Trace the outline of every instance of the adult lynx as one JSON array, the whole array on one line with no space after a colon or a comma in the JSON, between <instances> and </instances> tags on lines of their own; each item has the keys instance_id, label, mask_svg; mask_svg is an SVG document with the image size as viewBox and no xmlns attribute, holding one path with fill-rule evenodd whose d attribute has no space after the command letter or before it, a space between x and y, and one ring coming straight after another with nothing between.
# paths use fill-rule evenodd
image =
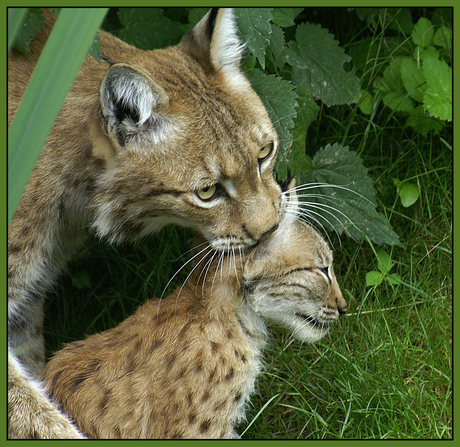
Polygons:
<instances>
[{"instance_id":1,"label":"adult lynx","mask_svg":"<svg viewBox=\"0 0 460 447\"><path fill-rule=\"evenodd\" d=\"M116 328L67 345L52 358L45 368L43 376L48 391L87 436L94 438L226 438L237 437L234 426L244 418L246 404L254 388L254 383L260 367L260 355L266 340L265 320L280 324L291 330L295 338L307 343L320 340L347 307L333 272L332 253L323 238L311 227L296 218L296 198L292 197L277 231L247 253L235 255L231 253L219 256L207 246L197 254L198 261L185 284L164 300L150 300Z\"/></svg>"},{"instance_id":2,"label":"adult lynx","mask_svg":"<svg viewBox=\"0 0 460 447\"><path fill-rule=\"evenodd\" d=\"M239 68L242 46L237 37L232 11L212 9L177 45L163 50L141 51L102 31L98 33L104 62L100 66L92 57L87 57L69 93L32 173L9 227L8 242L8 332L9 348L8 381L8 437L74 437L79 435L66 417L58 412L32 377L40 373L45 364L42 332L44 295L71 256L85 240L89 229L112 242L131 240L147 235L171 222L197 229L216 250L248 247L267 237L278 225L281 191L273 178L272 171L278 151L278 138L264 107ZM13 50L8 62L8 122L11 123L55 18L47 10L45 25L31 44L31 52L27 57Z\"/></svg>"}]
</instances>

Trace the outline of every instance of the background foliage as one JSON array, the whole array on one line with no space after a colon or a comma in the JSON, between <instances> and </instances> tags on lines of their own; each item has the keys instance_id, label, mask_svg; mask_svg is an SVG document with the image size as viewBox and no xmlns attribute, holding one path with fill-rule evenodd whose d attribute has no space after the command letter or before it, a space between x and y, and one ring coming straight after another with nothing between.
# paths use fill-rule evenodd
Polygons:
<instances>
[{"instance_id":1,"label":"background foliage","mask_svg":"<svg viewBox=\"0 0 460 447\"><path fill-rule=\"evenodd\" d=\"M284 331L275 328L256 396L241 430L247 438L450 438L452 434L452 98L452 10L448 8L251 8L236 10L239 30L246 45L243 67L266 106L283 143L275 172L281 181L292 171L299 183L313 185L304 201L313 223L328 236L336 252L335 269L350 311L326 341L312 346L297 346ZM71 265L48 302L48 350L58 349L61 344L116 325L148 297L168 293L164 286L185 261L190 232L173 226L137 246L107 247L92 239ZM102 27L144 50L177 43L183 34L207 12L204 8L169 8L125 9L111 8ZM177 284L186 276L177 275ZM27 39L20 44L27 48Z\"/></svg>"}]
</instances>

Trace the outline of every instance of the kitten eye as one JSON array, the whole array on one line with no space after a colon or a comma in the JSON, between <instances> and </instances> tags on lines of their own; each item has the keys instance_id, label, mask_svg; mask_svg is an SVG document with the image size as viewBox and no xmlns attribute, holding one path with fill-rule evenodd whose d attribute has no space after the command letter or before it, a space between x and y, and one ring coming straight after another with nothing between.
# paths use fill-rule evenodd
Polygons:
<instances>
[{"instance_id":1,"label":"kitten eye","mask_svg":"<svg viewBox=\"0 0 460 447\"><path fill-rule=\"evenodd\" d=\"M259 163L264 161L264 160L268 158L271 153L273 149L273 143L269 143L269 144L265 146L259 151L258 158Z\"/></svg>"},{"instance_id":2,"label":"kitten eye","mask_svg":"<svg viewBox=\"0 0 460 447\"><path fill-rule=\"evenodd\" d=\"M331 283L331 278L329 272L329 267L325 268L318 268L318 269L322 274L326 276L328 283Z\"/></svg>"},{"instance_id":3,"label":"kitten eye","mask_svg":"<svg viewBox=\"0 0 460 447\"><path fill-rule=\"evenodd\" d=\"M209 186L196 191L196 193L200 199L204 201L208 201L212 199L215 195L217 190L217 185L215 184L210 186Z\"/></svg>"}]
</instances>

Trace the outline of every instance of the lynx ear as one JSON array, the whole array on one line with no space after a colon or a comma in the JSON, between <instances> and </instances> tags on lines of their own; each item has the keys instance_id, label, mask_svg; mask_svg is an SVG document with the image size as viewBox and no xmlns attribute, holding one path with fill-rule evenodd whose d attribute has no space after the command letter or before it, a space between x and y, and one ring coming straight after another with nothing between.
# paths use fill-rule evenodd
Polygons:
<instances>
[{"instance_id":1,"label":"lynx ear","mask_svg":"<svg viewBox=\"0 0 460 447\"><path fill-rule=\"evenodd\" d=\"M158 111L167 104L168 98L164 90L145 74L127 65L121 64L115 64L108 71L102 83L100 91L101 117L105 133L116 139L120 146L125 146L128 137L151 127L154 122L158 125L160 117Z\"/></svg>"},{"instance_id":2,"label":"lynx ear","mask_svg":"<svg viewBox=\"0 0 460 447\"><path fill-rule=\"evenodd\" d=\"M184 37L179 45L199 60L204 66L210 65L212 69L222 71L230 82L235 84L246 83L248 82L240 70L240 63L244 46L240 41L237 35L237 28L232 8L212 8L195 27L190 30Z\"/></svg>"}]
</instances>

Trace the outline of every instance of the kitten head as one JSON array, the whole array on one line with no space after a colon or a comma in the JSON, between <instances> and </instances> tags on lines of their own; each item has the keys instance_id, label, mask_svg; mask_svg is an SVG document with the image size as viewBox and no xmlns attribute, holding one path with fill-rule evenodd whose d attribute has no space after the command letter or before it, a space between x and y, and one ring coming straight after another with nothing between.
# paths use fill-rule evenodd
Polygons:
<instances>
[{"instance_id":1,"label":"kitten head","mask_svg":"<svg viewBox=\"0 0 460 447\"><path fill-rule=\"evenodd\" d=\"M105 56L118 62L111 65L101 85L99 111L100 124L93 125L93 155L104 160L105 170L96 187L94 204L95 214L94 226L99 234L115 241L145 236L168 223L176 223L196 229L218 250L250 246L267 237L278 226L281 191L272 174L279 147L278 138L266 110L240 69L242 46L237 36L235 21L231 9L213 9L192 29L186 34L178 46L146 52L132 48L122 53L123 61L110 54ZM110 46L105 49L101 40L101 50L110 53Z\"/></svg>"},{"instance_id":2,"label":"kitten head","mask_svg":"<svg viewBox=\"0 0 460 447\"><path fill-rule=\"evenodd\" d=\"M330 327L348 308L342 295L333 270L333 255L327 243L316 230L297 218L298 210L298 203L295 191L292 189L284 193L284 214L277 231L267 240L257 245L248 256L244 269L244 282L247 300L261 317L271 322L276 323L290 330L295 338L303 342L311 342L321 339L328 331Z\"/></svg>"}]
</instances>

